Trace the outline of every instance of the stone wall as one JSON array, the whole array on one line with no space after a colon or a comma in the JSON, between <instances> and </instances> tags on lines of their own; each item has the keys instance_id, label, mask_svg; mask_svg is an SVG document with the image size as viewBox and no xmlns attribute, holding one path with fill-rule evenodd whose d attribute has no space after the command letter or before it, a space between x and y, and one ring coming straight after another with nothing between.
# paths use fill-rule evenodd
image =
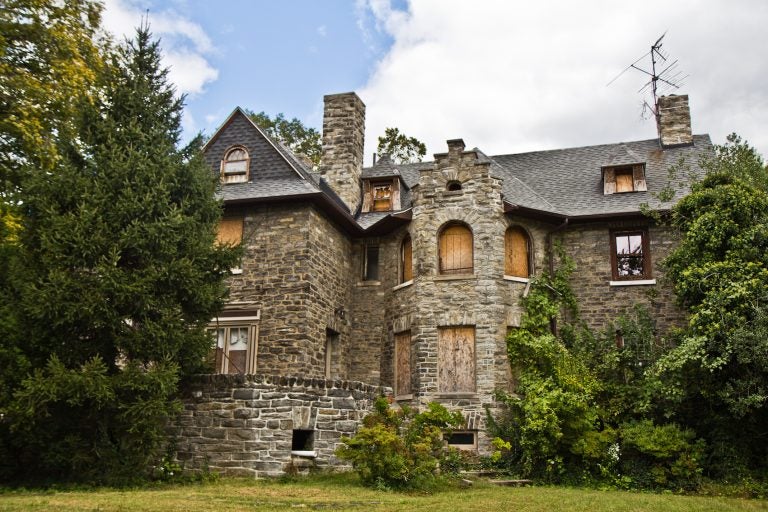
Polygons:
<instances>
[{"instance_id":1,"label":"stone wall","mask_svg":"<svg viewBox=\"0 0 768 512\"><path fill-rule=\"evenodd\" d=\"M690 111L687 95L671 95L659 97L657 103L657 127L662 147L667 147L681 145L688 145L693 143Z\"/></svg>"},{"instance_id":2,"label":"stone wall","mask_svg":"<svg viewBox=\"0 0 768 512\"><path fill-rule=\"evenodd\" d=\"M176 439L177 457L187 470L209 470L231 476L278 476L295 468L300 471L308 468L347 467L333 455L343 435L351 436L356 431L360 421L372 408L373 401L380 395L390 393L389 389L375 387L358 382L290 377L264 377L236 375L209 375L195 377L186 387L183 412L177 418L173 431ZM311 431L312 447L301 455L292 450L293 430Z\"/></svg>"},{"instance_id":3,"label":"stone wall","mask_svg":"<svg viewBox=\"0 0 768 512\"><path fill-rule=\"evenodd\" d=\"M601 331L612 326L617 317L630 311L633 306L638 305L646 307L653 317L657 331L661 336L671 328L683 325L685 321L685 312L675 305L675 298L671 286L665 279L661 263L677 243L678 238L675 231L668 227L651 226L649 230L652 278L656 280L656 285L611 286L610 229L630 229L638 227L638 223L622 222L576 225L558 235L565 251L574 261L576 267L570 282L578 300L582 318L592 330Z\"/></svg>"},{"instance_id":4,"label":"stone wall","mask_svg":"<svg viewBox=\"0 0 768 512\"><path fill-rule=\"evenodd\" d=\"M228 208L227 216L244 216L243 241L245 252L241 265L243 272L229 277L230 302L250 302L262 312L259 326L257 366L257 374L283 375L294 374L300 367L307 377L325 378L325 357L326 327L339 332L339 350L348 343L348 324L334 313L349 306L349 267L350 241L340 230L311 204L266 204L252 207Z\"/></svg>"}]
</instances>

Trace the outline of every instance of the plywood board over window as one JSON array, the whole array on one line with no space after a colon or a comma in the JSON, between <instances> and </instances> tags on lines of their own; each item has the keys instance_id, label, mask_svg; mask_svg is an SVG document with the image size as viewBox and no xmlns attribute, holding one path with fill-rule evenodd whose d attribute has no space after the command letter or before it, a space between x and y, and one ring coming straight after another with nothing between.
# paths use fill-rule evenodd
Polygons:
<instances>
[{"instance_id":1,"label":"plywood board over window","mask_svg":"<svg viewBox=\"0 0 768 512\"><path fill-rule=\"evenodd\" d=\"M226 218L221 220L217 234L217 241L219 244L232 245L239 245L242 239L243 227L244 222L242 217L238 218Z\"/></svg>"},{"instance_id":2,"label":"plywood board over window","mask_svg":"<svg viewBox=\"0 0 768 512\"><path fill-rule=\"evenodd\" d=\"M442 393L464 393L476 391L475 366L475 330L473 326L440 327L438 338L438 391Z\"/></svg>"},{"instance_id":3,"label":"plywood board over window","mask_svg":"<svg viewBox=\"0 0 768 512\"><path fill-rule=\"evenodd\" d=\"M471 274L473 271L473 244L472 233L466 226L460 225L450 225L440 232L439 244L440 272L444 274Z\"/></svg>"},{"instance_id":4,"label":"plywood board over window","mask_svg":"<svg viewBox=\"0 0 768 512\"><path fill-rule=\"evenodd\" d=\"M505 247L506 251L505 264L505 275L526 278L530 277L530 240L526 232L520 227L510 227L507 231L505 237Z\"/></svg>"},{"instance_id":5,"label":"plywood board over window","mask_svg":"<svg viewBox=\"0 0 768 512\"><path fill-rule=\"evenodd\" d=\"M412 393L411 378L411 334L409 330L395 335L395 392L396 396L408 395Z\"/></svg>"},{"instance_id":6,"label":"plywood board over window","mask_svg":"<svg viewBox=\"0 0 768 512\"><path fill-rule=\"evenodd\" d=\"M412 259L412 240L410 236L406 236L402 243L401 250L401 270L400 272L401 278L400 282L402 283L413 280Z\"/></svg>"}]
</instances>

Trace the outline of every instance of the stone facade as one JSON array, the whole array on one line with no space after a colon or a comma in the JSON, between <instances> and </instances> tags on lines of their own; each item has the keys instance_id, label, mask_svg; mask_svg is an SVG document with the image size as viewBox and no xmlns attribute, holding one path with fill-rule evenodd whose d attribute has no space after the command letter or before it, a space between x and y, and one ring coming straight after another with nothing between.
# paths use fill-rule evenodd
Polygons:
<instances>
[{"instance_id":1,"label":"stone facade","mask_svg":"<svg viewBox=\"0 0 768 512\"><path fill-rule=\"evenodd\" d=\"M572 287L578 299L581 317L590 328L598 332L611 327L619 316L629 313L634 306L646 307L655 322L656 331L662 336L672 328L682 326L686 318L684 311L676 305L671 287L665 282L662 261L676 245L679 236L672 228L657 226L648 226L648 220L594 223L572 226L558 236L566 254L574 260L575 268L572 278ZM639 226L648 227L651 252L651 276L656 283L630 286L614 286L610 284L612 279L609 252L610 229L635 228Z\"/></svg>"},{"instance_id":2,"label":"stone facade","mask_svg":"<svg viewBox=\"0 0 768 512\"><path fill-rule=\"evenodd\" d=\"M584 321L595 331L614 328L615 319L640 303L651 312L659 336L685 321L659 264L677 242L674 231L653 225L640 208L662 184L667 167L682 157L693 157L707 151L707 137L697 136L686 144L685 125L691 133L686 97L659 98L661 139L518 155L487 156L477 149L467 151L461 139L448 140L448 152L436 154L432 163L397 166L385 157L374 168L362 169L364 105L353 92L325 97L323 161L316 175L236 111L205 147L206 157L214 174L220 173L221 158L233 147L244 147L250 154L249 182L222 185L226 219L243 218L243 270L230 278L231 303L221 318L233 326L238 313L256 328L250 351L256 356L253 375L204 377L192 384L179 425L179 456L188 467L207 467L233 474L271 475L295 466L338 464L332 454L342 434L353 433L377 393L388 393L394 403L419 408L434 400L465 415L464 432L475 434L473 448L484 454L490 450L485 428L486 410L496 411L495 390L514 391L505 340L508 330L520 326L522 297L528 292L531 278L558 264L551 249L557 242L576 263L572 283ZM641 231L648 246L643 275L616 276L615 233ZM641 169L647 187L633 187L630 193L603 194L605 169ZM453 269L442 268L443 234L451 231L460 243L463 265ZM316 454L310 461L290 452L295 429L313 437ZM389 203L390 211L360 211L365 198L366 205ZM406 281L403 263L407 238L412 262ZM510 232L525 253L511 251Z\"/></svg>"},{"instance_id":3,"label":"stone facade","mask_svg":"<svg viewBox=\"0 0 768 512\"><path fill-rule=\"evenodd\" d=\"M389 391L358 382L302 378L230 375L199 376L187 385L185 406L172 433L176 440L178 460L190 469L206 469L230 476L278 476L287 471L303 471L311 468L346 467L333 454L340 445L342 436L353 434L363 416L370 411L374 400Z\"/></svg>"}]
</instances>

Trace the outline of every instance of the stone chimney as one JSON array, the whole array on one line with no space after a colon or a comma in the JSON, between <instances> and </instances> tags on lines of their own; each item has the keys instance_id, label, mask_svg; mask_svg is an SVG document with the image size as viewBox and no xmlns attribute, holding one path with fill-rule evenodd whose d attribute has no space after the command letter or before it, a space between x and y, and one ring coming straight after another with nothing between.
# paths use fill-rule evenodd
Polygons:
<instances>
[{"instance_id":1,"label":"stone chimney","mask_svg":"<svg viewBox=\"0 0 768 512\"><path fill-rule=\"evenodd\" d=\"M693 143L690 112L688 101L688 95L670 95L659 97L657 101L657 126L661 148L689 145Z\"/></svg>"},{"instance_id":2,"label":"stone chimney","mask_svg":"<svg viewBox=\"0 0 768 512\"><path fill-rule=\"evenodd\" d=\"M365 105L354 92L326 95L324 99L324 112L320 172L330 186L348 207L351 213L355 213L361 202L360 178L362 171L364 144L365 114Z\"/></svg>"}]
</instances>

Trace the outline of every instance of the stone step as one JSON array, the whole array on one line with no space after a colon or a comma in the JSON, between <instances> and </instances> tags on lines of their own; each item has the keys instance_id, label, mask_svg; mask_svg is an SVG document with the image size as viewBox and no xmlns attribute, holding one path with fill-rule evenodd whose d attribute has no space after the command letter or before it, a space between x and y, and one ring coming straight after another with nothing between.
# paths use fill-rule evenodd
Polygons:
<instances>
[{"instance_id":1,"label":"stone step","mask_svg":"<svg viewBox=\"0 0 768 512\"><path fill-rule=\"evenodd\" d=\"M533 481L527 479L507 480L503 480L499 479L497 480L489 480L490 483L494 485L503 486L518 487L532 485Z\"/></svg>"}]
</instances>

